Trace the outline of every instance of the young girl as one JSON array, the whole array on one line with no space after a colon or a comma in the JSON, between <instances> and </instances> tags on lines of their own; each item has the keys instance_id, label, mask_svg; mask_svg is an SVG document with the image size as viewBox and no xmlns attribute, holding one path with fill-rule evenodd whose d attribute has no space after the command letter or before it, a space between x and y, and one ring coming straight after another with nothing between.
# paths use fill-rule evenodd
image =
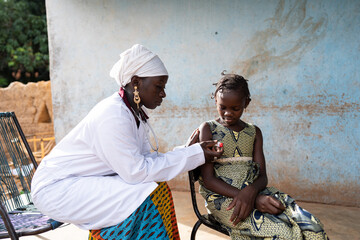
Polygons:
<instances>
[{"instance_id":1,"label":"young girl","mask_svg":"<svg viewBox=\"0 0 360 240\"><path fill-rule=\"evenodd\" d=\"M261 130L256 126L245 122L240 119L243 113L251 101L247 81L241 76L233 74L222 74L223 76L217 84L214 95L219 118L203 123L200 127L200 141L213 139L222 143L224 152L221 158L217 159L212 163L206 163L201 166L200 191L206 202L206 206L209 211L228 231L232 239L294 239L328 239L319 220L308 212L297 205L291 197L272 187L267 187L267 180L265 160L263 152L263 142Z\"/></svg>"}]
</instances>

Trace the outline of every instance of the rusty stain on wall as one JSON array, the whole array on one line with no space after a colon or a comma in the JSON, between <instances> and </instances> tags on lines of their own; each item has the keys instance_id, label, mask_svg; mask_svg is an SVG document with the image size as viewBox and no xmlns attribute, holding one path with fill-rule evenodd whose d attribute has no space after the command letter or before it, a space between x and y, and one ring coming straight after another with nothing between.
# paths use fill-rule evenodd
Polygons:
<instances>
[{"instance_id":1,"label":"rusty stain on wall","mask_svg":"<svg viewBox=\"0 0 360 240\"><path fill-rule=\"evenodd\" d=\"M284 8L285 0L280 0L277 6L274 17L267 19L271 23L267 29L255 33L244 50L239 51L241 52L246 51L250 52L251 57L245 60L240 60L241 56L230 69L243 74L244 76L249 77L266 70L270 68L284 68L290 65L297 64L305 52L310 50L314 46L326 35L327 17L323 16L316 20L311 17L306 16L306 0L292 2L290 8ZM282 48L277 48L279 42L283 44Z\"/></svg>"},{"instance_id":2,"label":"rusty stain on wall","mask_svg":"<svg viewBox=\"0 0 360 240\"><path fill-rule=\"evenodd\" d=\"M360 102L347 102L343 100L337 100L336 98L330 101L331 96L316 96L318 97L308 96L308 102L296 102L293 104L279 105L262 103L260 100L253 98L247 110L249 115L254 114L258 115L265 114L271 111L276 111L298 113L304 114L308 116L325 115L323 114L340 116L346 113L353 113L355 116L360 110ZM152 117L157 119L178 118L186 118L190 115L193 117L200 117L204 116L204 113L217 117L217 113L215 105L213 106L198 106L200 107L192 106L178 106L168 102L165 100L161 107L152 112Z\"/></svg>"}]
</instances>

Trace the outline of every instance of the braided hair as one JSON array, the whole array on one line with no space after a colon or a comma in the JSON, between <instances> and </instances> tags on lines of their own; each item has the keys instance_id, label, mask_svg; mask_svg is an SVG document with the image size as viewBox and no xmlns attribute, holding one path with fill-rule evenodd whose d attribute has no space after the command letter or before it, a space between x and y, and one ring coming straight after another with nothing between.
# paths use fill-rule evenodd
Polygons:
<instances>
[{"instance_id":1,"label":"braided hair","mask_svg":"<svg viewBox=\"0 0 360 240\"><path fill-rule=\"evenodd\" d=\"M247 102L251 102L251 98L250 92L248 86L248 80L246 79L242 76L235 74L225 74L225 70L220 74L223 76L218 82L214 84L212 84L216 86L215 94L214 92L213 96L215 99L217 92L222 92L228 90L234 90L239 92L240 94L246 98Z\"/></svg>"}]
</instances>

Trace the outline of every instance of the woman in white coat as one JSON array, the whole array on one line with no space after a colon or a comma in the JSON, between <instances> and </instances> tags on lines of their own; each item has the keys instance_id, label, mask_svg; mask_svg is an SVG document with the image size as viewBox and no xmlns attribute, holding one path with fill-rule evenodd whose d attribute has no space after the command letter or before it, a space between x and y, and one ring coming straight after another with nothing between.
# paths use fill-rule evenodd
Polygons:
<instances>
[{"instance_id":1,"label":"woman in white coat","mask_svg":"<svg viewBox=\"0 0 360 240\"><path fill-rule=\"evenodd\" d=\"M32 195L35 206L42 212L55 220L75 224L81 228L91 230L89 239L179 239L175 214L170 191L165 182L184 172L191 170L223 154L213 150L214 141L195 143L199 135L195 134L189 146L165 153L159 153L157 144L153 147L149 140L149 133L153 133L148 121L148 117L143 107L153 109L161 105L162 99L166 97L165 88L168 78L167 70L158 56L141 45L137 44L121 54L120 59L113 67L110 73L120 86L120 90L97 104L80 123L59 142L49 155L44 158L38 168L32 180Z\"/></svg>"}]
</instances>

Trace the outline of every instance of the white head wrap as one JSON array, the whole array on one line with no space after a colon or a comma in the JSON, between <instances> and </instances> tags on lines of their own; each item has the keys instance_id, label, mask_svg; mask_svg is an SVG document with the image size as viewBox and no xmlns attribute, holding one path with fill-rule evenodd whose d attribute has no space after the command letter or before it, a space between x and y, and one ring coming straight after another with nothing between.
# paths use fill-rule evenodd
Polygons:
<instances>
[{"instance_id":1,"label":"white head wrap","mask_svg":"<svg viewBox=\"0 0 360 240\"><path fill-rule=\"evenodd\" d=\"M136 75L140 77L168 76L168 73L163 63L160 58L145 47L139 44L135 44L129 49L120 54L120 60L114 64L110 72L110 76L115 79L118 84L122 87L124 87L130 82L132 77Z\"/></svg>"}]
</instances>

